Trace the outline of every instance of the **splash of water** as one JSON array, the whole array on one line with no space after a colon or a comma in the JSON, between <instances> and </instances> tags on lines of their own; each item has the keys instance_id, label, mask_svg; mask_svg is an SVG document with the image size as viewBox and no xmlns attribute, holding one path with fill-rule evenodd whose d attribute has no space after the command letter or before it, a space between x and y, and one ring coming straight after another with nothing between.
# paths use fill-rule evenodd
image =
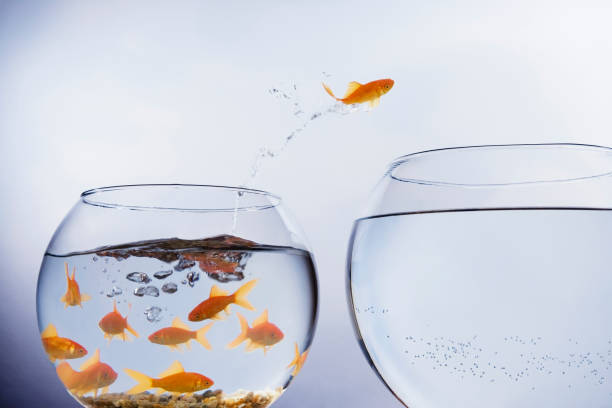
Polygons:
<instances>
[{"instance_id":1,"label":"splash of water","mask_svg":"<svg viewBox=\"0 0 612 408\"><path fill-rule=\"evenodd\" d=\"M335 114L344 116L359 110L360 104L355 104L347 105L340 102L334 104L323 110L317 110L307 115L303 109L296 84L291 84L288 90L274 87L267 91L274 97L291 103L293 115L299 118L303 118L302 122L287 135L279 147L273 148L267 146L260 148L251 165L248 177L242 183L240 187L249 188L259 173L261 169L263 162L269 159L273 159L281 155L296 138L305 131L308 126L314 121L326 116ZM239 191L236 196L233 215L232 234L236 232L238 213L239 201L244 192ZM327 78L332 76L324 71L322 74Z\"/></svg>"}]
</instances>

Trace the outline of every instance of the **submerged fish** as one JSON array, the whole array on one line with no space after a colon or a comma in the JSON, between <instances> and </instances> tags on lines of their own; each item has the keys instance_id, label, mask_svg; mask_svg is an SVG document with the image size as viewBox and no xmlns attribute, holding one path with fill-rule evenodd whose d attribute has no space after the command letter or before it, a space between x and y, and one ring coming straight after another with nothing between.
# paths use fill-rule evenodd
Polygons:
<instances>
[{"instance_id":1,"label":"submerged fish","mask_svg":"<svg viewBox=\"0 0 612 408\"><path fill-rule=\"evenodd\" d=\"M236 313L239 319L241 327L241 332L235 340L228 344L227 348L234 348L240 345L242 342L247 341L246 351L249 352L261 348L263 349L265 355L269 348L283 339L284 335L278 327L268 321L268 310L266 309L261 316L254 320L252 329L249 327L246 318L239 313Z\"/></svg>"},{"instance_id":2,"label":"submerged fish","mask_svg":"<svg viewBox=\"0 0 612 408\"><path fill-rule=\"evenodd\" d=\"M92 391L97 398L98 389L102 388L102 394L108 392L108 388L117 378L117 373L107 364L100 362L100 353L98 348L93 357L84 363L80 368L80 372L76 371L66 362L59 364L56 370L58 376L69 391L78 396L81 396Z\"/></svg>"},{"instance_id":3,"label":"submerged fish","mask_svg":"<svg viewBox=\"0 0 612 408\"><path fill-rule=\"evenodd\" d=\"M127 394L138 394L153 388L158 388L157 394L161 394L165 391L177 394L181 394L185 393L189 394L211 387L214 383L211 379L201 374L190 372L186 372L180 362L175 361L169 369L160 374L158 379L152 378L146 375L136 371L125 368L124 372L139 383L127 392Z\"/></svg>"},{"instance_id":4,"label":"submerged fish","mask_svg":"<svg viewBox=\"0 0 612 408\"><path fill-rule=\"evenodd\" d=\"M138 337L138 333L127 323L127 314L125 318L117 311L116 301L113 301L113 311L104 316L99 322L99 326L104 333L104 337L109 339L109 343L114 336L121 336L125 342L127 339L125 330L128 330L133 336Z\"/></svg>"},{"instance_id":5,"label":"submerged fish","mask_svg":"<svg viewBox=\"0 0 612 408\"><path fill-rule=\"evenodd\" d=\"M69 264L65 263L65 271L67 282L67 291L60 299L61 302L65 303L65 309L69 306L78 306L82 307L82 302L90 300L92 298L88 295L80 292L79 286L75 279L76 267L73 268L72 277L70 277L69 272L68 265Z\"/></svg>"},{"instance_id":6,"label":"submerged fish","mask_svg":"<svg viewBox=\"0 0 612 408\"><path fill-rule=\"evenodd\" d=\"M357 82L350 82L343 98L337 98L325 83L322 84L327 93L333 98L347 105L354 104L358 104L368 102L371 108L378 106L381 96L385 94L393 87L394 83L393 79L380 79L365 84L361 84Z\"/></svg>"},{"instance_id":7,"label":"submerged fish","mask_svg":"<svg viewBox=\"0 0 612 408\"><path fill-rule=\"evenodd\" d=\"M212 326L212 322L198 330L191 331L188 326L181 321L179 317L176 317L173 321L171 327L167 327L159 330L149 336L148 338L152 343L169 346L172 349L178 349L180 344L185 344L187 348L190 348L190 341L195 340L208 350L212 348L205 335Z\"/></svg>"},{"instance_id":8,"label":"submerged fish","mask_svg":"<svg viewBox=\"0 0 612 408\"><path fill-rule=\"evenodd\" d=\"M189 321L201 321L207 319L213 319L218 320L223 319L221 312L224 311L229 314L229 308L232 303L240 306L249 310L256 310L249 302L246 297L256 284L258 280L251 280L239 288L234 294L230 295L226 292L220 289L215 284L210 290L209 298L199 304L190 312L188 317Z\"/></svg>"},{"instance_id":9,"label":"submerged fish","mask_svg":"<svg viewBox=\"0 0 612 408\"><path fill-rule=\"evenodd\" d=\"M286 367L289 368L294 367L292 374L293 377L297 376L297 375L301 370L305 362L308 355L308 350L304 351L301 355L299 349L297 342L295 344L295 356L294 360Z\"/></svg>"},{"instance_id":10,"label":"submerged fish","mask_svg":"<svg viewBox=\"0 0 612 408\"><path fill-rule=\"evenodd\" d=\"M49 324L41 334L41 339L45 350L52 363L58 360L74 359L82 357L86 355L87 351L84 347L72 340L67 338L59 337L56 329L53 324Z\"/></svg>"}]
</instances>

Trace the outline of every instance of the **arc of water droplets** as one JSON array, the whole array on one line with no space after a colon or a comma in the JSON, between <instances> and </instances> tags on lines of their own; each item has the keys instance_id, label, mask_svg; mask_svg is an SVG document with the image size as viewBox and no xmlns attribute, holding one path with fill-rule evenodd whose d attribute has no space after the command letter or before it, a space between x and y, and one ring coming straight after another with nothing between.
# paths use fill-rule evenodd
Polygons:
<instances>
[{"instance_id":1,"label":"arc of water droplets","mask_svg":"<svg viewBox=\"0 0 612 408\"><path fill-rule=\"evenodd\" d=\"M248 188L260 171L263 161L267 159L272 159L281 155L287 149L288 145L314 121L330 114L348 115L359 110L359 104L346 105L340 102L322 110L318 110L307 116L305 120L285 137L282 144L278 149L274 149L267 147L260 148L251 166L249 176L240 186ZM294 90L289 92L276 88L270 88L269 93L274 97L290 101L292 101L293 115L297 117L302 117L305 113L301 105L298 95L297 86L294 84L290 87ZM242 192L238 192L236 196L233 215L232 230L232 234L236 230L238 214L239 202ZM325 77L330 75L324 73Z\"/></svg>"}]
</instances>

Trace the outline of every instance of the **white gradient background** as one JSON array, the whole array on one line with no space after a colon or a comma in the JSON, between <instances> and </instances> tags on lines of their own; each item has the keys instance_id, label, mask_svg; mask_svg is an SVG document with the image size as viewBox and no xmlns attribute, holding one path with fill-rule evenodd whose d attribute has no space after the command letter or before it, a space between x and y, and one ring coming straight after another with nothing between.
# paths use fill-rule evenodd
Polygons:
<instances>
[{"instance_id":1,"label":"white gradient background","mask_svg":"<svg viewBox=\"0 0 612 408\"><path fill-rule=\"evenodd\" d=\"M267 162L254 186L280 194L306 231L319 266L321 305L318 330L308 363L276 407L400 407L366 364L352 333L344 292L345 256L351 226L387 163L396 156L419 150L457 145L512 143L573 142L612 145L612 5L607 1L332 1L38 1L0 0L0 204L2 279L0 287L1 350L0 401L2 406L31 406L42 401L48 408L77 406L61 388L39 345L35 316L35 285L42 254L56 226L85 188L118 184L179 182L183 183L241 184L260 145L278 145L296 123L289 107L269 95L266 89L284 82L297 81L311 107L323 107L331 103L318 84L323 70L334 74L329 83L341 93L349 80L365 81L390 76L397 84L374 112L322 118L312 123L279 160Z\"/></svg>"}]
</instances>

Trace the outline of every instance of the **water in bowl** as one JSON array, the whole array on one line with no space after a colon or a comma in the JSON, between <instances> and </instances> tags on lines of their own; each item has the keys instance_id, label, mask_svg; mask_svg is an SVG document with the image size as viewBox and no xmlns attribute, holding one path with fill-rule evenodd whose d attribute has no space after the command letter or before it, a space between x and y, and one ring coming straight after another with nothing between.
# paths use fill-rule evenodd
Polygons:
<instances>
[{"instance_id":1,"label":"water in bowl","mask_svg":"<svg viewBox=\"0 0 612 408\"><path fill-rule=\"evenodd\" d=\"M47 349L65 386L85 406L139 407L143 406L220 407L266 407L280 395L300 368L310 343L316 315L316 279L311 254L301 249L263 245L231 236L222 236L199 240L164 239L104 247L78 253L62 254L47 253L44 258L38 284L38 309L39 327L48 340L50 331L57 337L72 341L86 350L86 356L76 349L60 352ZM231 307L213 316L191 313L201 303L216 295L231 295L246 285L245 301L224 300ZM135 372L159 381L137 390L138 377ZM68 294L69 281L78 283L79 300ZM193 375L175 376L174 381L158 382L182 371ZM153 334L175 332L165 340ZM242 334L248 334L236 342L233 348L227 347ZM210 303L203 308L211 311ZM89 360L89 367L81 367Z\"/></svg>"},{"instance_id":2,"label":"water in bowl","mask_svg":"<svg viewBox=\"0 0 612 408\"><path fill-rule=\"evenodd\" d=\"M355 225L350 253L350 294L364 351L383 380L406 405L412 407L609 407L612 400L612 307L612 210L550 209L503 209L392 214L358 220Z\"/></svg>"}]
</instances>

